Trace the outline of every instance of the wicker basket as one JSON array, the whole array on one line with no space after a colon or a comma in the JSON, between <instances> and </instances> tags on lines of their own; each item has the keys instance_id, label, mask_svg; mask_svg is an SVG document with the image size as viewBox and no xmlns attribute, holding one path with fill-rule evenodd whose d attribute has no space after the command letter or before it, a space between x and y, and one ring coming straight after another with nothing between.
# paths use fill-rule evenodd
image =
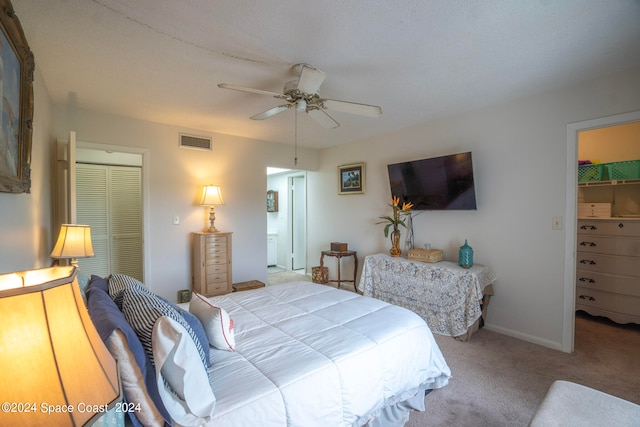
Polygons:
<instances>
[{"instance_id":1,"label":"wicker basket","mask_svg":"<svg viewBox=\"0 0 640 427\"><path fill-rule=\"evenodd\" d=\"M439 249L410 249L408 252L408 259L414 261L419 261L423 262L434 263L443 260L443 251Z\"/></svg>"}]
</instances>

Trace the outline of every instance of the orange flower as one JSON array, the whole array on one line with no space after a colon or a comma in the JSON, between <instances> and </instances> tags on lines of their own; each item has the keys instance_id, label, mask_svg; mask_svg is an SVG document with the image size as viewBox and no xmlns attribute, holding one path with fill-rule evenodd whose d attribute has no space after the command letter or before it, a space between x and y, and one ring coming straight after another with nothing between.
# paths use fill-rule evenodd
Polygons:
<instances>
[{"instance_id":1,"label":"orange flower","mask_svg":"<svg viewBox=\"0 0 640 427\"><path fill-rule=\"evenodd\" d=\"M410 210L413 206L413 203L409 202L403 202L402 207L399 206L400 202L400 198L397 196L392 196L392 200L390 205L393 210L393 217L389 216L384 216L378 217L384 221L378 222L378 224L386 224L384 231L385 237L388 237L389 231L393 226L394 231L397 231L399 226L402 226L406 228L406 225L403 218L405 216L410 215Z\"/></svg>"}]
</instances>

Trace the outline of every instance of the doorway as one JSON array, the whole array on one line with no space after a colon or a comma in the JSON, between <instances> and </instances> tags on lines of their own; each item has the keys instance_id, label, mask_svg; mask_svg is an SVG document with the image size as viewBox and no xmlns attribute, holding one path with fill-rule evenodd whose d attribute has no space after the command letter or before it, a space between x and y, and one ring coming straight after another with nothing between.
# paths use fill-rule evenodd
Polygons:
<instances>
[{"instance_id":1,"label":"doorway","mask_svg":"<svg viewBox=\"0 0 640 427\"><path fill-rule=\"evenodd\" d=\"M306 236L307 220L306 204L307 196L306 172L287 169L267 168L267 189L272 199L277 198L276 208L274 210L272 201L271 208L267 210L267 246L268 274L274 274L284 272L295 272L306 274L307 264L306 258L307 246Z\"/></svg>"},{"instance_id":2,"label":"doorway","mask_svg":"<svg viewBox=\"0 0 640 427\"><path fill-rule=\"evenodd\" d=\"M567 159L565 188L566 192L565 225L565 266L563 320L562 351L571 353L574 349L575 331L575 304L576 282L576 251L577 229L577 197L578 147L579 133L585 131L618 125L626 124L640 121L640 111L569 124L567 126Z\"/></svg>"}]
</instances>

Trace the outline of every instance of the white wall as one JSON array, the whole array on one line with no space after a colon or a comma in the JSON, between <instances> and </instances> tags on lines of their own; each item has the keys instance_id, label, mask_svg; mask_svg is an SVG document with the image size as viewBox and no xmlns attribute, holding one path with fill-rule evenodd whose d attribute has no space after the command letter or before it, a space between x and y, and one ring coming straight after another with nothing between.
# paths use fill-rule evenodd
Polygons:
<instances>
[{"instance_id":1,"label":"white wall","mask_svg":"<svg viewBox=\"0 0 640 427\"><path fill-rule=\"evenodd\" d=\"M40 72L37 68L34 77L34 120L32 142L31 169L31 193L14 194L10 193L0 193L0 273L46 267L50 265L49 253L53 247L51 235L51 188L52 152L50 146L53 127L51 101Z\"/></svg>"},{"instance_id":2,"label":"white wall","mask_svg":"<svg viewBox=\"0 0 640 427\"><path fill-rule=\"evenodd\" d=\"M457 261L458 249L466 238L474 249L474 261L489 266L496 275L495 296L490 303L487 326L495 330L554 348L562 349L564 260L565 246L565 230L551 230L552 216L564 216L566 204L576 200L565 200L567 141L567 124L640 109L640 69L620 75L454 116L384 135L325 150L321 153L319 172L309 174L309 265L314 265L331 241L347 242L350 249L357 250L361 263L366 255L388 250L390 244L384 238L381 225L375 225L378 217L389 213L390 192L386 167L388 163L469 151L473 151L478 211L426 212L414 218L415 243L430 241L434 247L442 248L446 259ZM355 162L366 162L366 193L362 195L337 195L337 166Z\"/></svg>"},{"instance_id":3,"label":"white wall","mask_svg":"<svg viewBox=\"0 0 640 427\"><path fill-rule=\"evenodd\" d=\"M69 131L76 131L78 141L110 145L136 147L149 150L149 189L150 213L145 220L149 233L146 244L150 264L145 273L145 281L155 292L174 301L177 291L190 287L192 280L191 232L203 230L208 224L208 210L197 205L203 185L213 183L221 186L225 204L216 208L216 226L220 231L233 231L233 281L266 280L267 221L265 215L266 166L289 167L293 164L293 148L288 145L271 143L218 134L210 135L199 131L75 109L56 107L54 113L56 138L66 139ZM180 132L213 137L213 151L207 151L178 148L178 136ZM298 166L311 170L317 169L318 153L313 150L298 149ZM172 215L180 215L181 225L172 225Z\"/></svg>"}]
</instances>

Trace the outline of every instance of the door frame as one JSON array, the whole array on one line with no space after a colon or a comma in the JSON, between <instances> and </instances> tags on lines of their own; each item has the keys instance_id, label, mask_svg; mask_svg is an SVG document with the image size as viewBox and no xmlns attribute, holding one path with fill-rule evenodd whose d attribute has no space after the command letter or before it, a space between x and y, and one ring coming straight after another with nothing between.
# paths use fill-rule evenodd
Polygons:
<instances>
[{"instance_id":1,"label":"door frame","mask_svg":"<svg viewBox=\"0 0 640 427\"><path fill-rule=\"evenodd\" d=\"M288 232L289 230L289 236L288 240L289 244L289 252L291 257L287 269L294 271L294 246L293 242L296 237L293 223L295 220L294 210L296 209L295 197L293 195L293 183L296 178L302 178L304 185L304 212L302 229L303 227L303 246L302 255L305 273L306 274L308 265L307 258L307 194L307 175L303 172L298 173L293 173L287 176L287 185L289 193L289 207L288 211L289 221Z\"/></svg>"},{"instance_id":2,"label":"door frame","mask_svg":"<svg viewBox=\"0 0 640 427\"><path fill-rule=\"evenodd\" d=\"M569 353L574 352L575 330L575 295L577 222L577 182L578 160L578 135L581 131L606 127L640 121L640 111L626 113L567 124L567 155L565 192L566 196L565 205L565 263L563 314L562 351Z\"/></svg>"},{"instance_id":3,"label":"door frame","mask_svg":"<svg viewBox=\"0 0 640 427\"><path fill-rule=\"evenodd\" d=\"M84 142L77 139L75 147L91 150L137 154L141 155L142 159L142 215L143 223L142 227L143 231L143 274L144 278L143 283L148 284L153 283L150 265L150 241L148 238L150 234L149 214L150 210L149 186L150 182L150 149L107 144Z\"/></svg>"}]
</instances>

